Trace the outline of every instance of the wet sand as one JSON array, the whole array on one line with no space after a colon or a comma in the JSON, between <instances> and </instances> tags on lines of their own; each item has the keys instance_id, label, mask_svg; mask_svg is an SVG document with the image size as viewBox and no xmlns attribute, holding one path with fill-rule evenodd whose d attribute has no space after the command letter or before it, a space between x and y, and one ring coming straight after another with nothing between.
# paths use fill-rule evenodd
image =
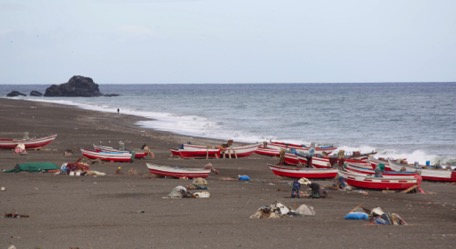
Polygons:
<instances>
[{"instance_id":1,"label":"wet sand","mask_svg":"<svg viewBox=\"0 0 456 249\"><path fill-rule=\"evenodd\" d=\"M98 163L89 165L91 169L107 173L106 177L54 175L50 173L0 173L0 186L5 187L7 191L0 191L0 214L15 212L30 216L26 218L0 218L0 249L15 245L17 249L28 248L202 248L456 248L456 185L451 183L423 182L422 188L430 194L383 193L379 191L342 191L328 190L329 195L326 199L291 198L291 180L277 177L267 168L266 163L277 163L277 159L258 155L237 159L178 159L170 157L169 149L189 141L195 144L220 144L221 141L177 135L138 127L134 123L142 118L120 114L94 112L67 106L7 99L0 99L0 132L2 137L21 137L25 131L37 137L58 133L56 140L41 150L28 150L28 155L18 155L9 150L0 150L0 169L11 169L18 163L36 161L49 161L60 165L65 162L74 162L81 157L80 148L91 148L93 143L117 147L122 140L127 148L138 148L146 142L157 157L137 160L132 163ZM189 185L192 180L156 178L148 173L146 162L185 167L201 167L209 162L222 173L207 177L210 199L162 199L177 185ZM368 208L380 207L385 211L398 213L409 225L405 226L372 225L364 221L343 220L344 216L359 203ZM302 204L313 206L316 216L288 217L280 219L248 219L260 207L276 201L295 208ZM223 180L237 175L248 175L252 179L248 182ZM332 185L332 180L320 180L320 186ZM75 153L71 156L63 156L67 148ZM139 175L128 174L129 169L135 169ZM122 174L115 174L120 165Z\"/></svg>"}]
</instances>

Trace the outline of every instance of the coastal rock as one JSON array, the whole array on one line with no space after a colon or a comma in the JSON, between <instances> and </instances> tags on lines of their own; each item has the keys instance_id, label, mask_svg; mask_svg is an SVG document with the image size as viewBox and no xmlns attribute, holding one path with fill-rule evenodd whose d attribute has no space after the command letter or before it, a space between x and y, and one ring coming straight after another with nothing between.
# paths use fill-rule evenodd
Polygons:
<instances>
[{"instance_id":1,"label":"coastal rock","mask_svg":"<svg viewBox=\"0 0 456 249\"><path fill-rule=\"evenodd\" d=\"M44 96L47 97L96 97L104 95L99 91L99 87L91 78L82 76L73 76L67 83L63 83L59 85L53 85L47 88Z\"/></svg>"},{"instance_id":2,"label":"coastal rock","mask_svg":"<svg viewBox=\"0 0 456 249\"><path fill-rule=\"evenodd\" d=\"M7 97L12 97L21 96L25 96L27 95L18 91L16 91L14 90L7 94Z\"/></svg>"},{"instance_id":3,"label":"coastal rock","mask_svg":"<svg viewBox=\"0 0 456 249\"><path fill-rule=\"evenodd\" d=\"M33 90L30 92L30 96L36 96L39 97L44 95L40 92L35 90Z\"/></svg>"}]
</instances>

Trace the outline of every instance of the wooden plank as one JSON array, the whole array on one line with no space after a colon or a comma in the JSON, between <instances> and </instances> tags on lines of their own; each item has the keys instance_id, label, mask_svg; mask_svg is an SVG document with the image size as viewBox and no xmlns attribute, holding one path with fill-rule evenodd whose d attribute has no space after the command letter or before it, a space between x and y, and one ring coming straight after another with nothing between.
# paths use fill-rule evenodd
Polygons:
<instances>
[{"instance_id":1,"label":"wooden plank","mask_svg":"<svg viewBox=\"0 0 456 249\"><path fill-rule=\"evenodd\" d=\"M408 193L413 190L419 187L417 186L419 185L414 185L405 190L400 193Z\"/></svg>"}]
</instances>

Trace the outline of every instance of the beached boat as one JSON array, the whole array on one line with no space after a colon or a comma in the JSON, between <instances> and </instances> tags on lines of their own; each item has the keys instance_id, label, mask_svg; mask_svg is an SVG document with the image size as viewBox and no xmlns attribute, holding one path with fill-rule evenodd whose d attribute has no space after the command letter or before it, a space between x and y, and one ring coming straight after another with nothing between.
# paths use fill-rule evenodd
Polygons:
<instances>
[{"instance_id":1,"label":"beached boat","mask_svg":"<svg viewBox=\"0 0 456 249\"><path fill-rule=\"evenodd\" d=\"M345 164L344 169L348 171L356 174L360 174L372 176L375 174L375 170L361 166L352 163L349 163ZM390 176L395 177L415 177L416 173L417 172L407 171L403 171L399 172L399 171L386 170L382 172L382 175L390 177Z\"/></svg>"},{"instance_id":2,"label":"beached boat","mask_svg":"<svg viewBox=\"0 0 456 249\"><path fill-rule=\"evenodd\" d=\"M268 147L273 148L281 148L294 149L299 152L304 153L308 153L310 147L305 145L288 143L275 141L276 142L272 141L267 144ZM337 149L337 148L331 145L318 145L313 148L315 149L314 154L330 154Z\"/></svg>"},{"instance_id":3,"label":"beached boat","mask_svg":"<svg viewBox=\"0 0 456 249\"><path fill-rule=\"evenodd\" d=\"M258 147L255 151L256 154L268 156L272 157L276 157L280 156L280 150L271 148Z\"/></svg>"},{"instance_id":4,"label":"beached boat","mask_svg":"<svg viewBox=\"0 0 456 249\"><path fill-rule=\"evenodd\" d=\"M307 165L307 161L305 157L301 157L295 154L289 153L285 153L283 157L283 162L288 165L298 166L299 165Z\"/></svg>"},{"instance_id":5,"label":"beached boat","mask_svg":"<svg viewBox=\"0 0 456 249\"><path fill-rule=\"evenodd\" d=\"M134 153L135 157L135 159L140 159L145 158L148 154L149 153L144 151L140 151L132 150L133 151L115 149L115 148L109 146L97 145L93 144L93 146L96 151L105 152L117 152L130 153Z\"/></svg>"},{"instance_id":6,"label":"beached boat","mask_svg":"<svg viewBox=\"0 0 456 249\"><path fill-rule=\"evenodd\" d=\"M338 173L338 169L329 169L307 168L300 168L287 166L268 164L269 167L275 175L284 177L295 178L303 178L301 177L316 179L331 179L336 177Z\"/></svg>"},{"instance_id":7,"label":"beached boat","mask_svg":"<svg viewBox=\"0 0 456 249\"><path fill-rule=\"evenodd\" d=\"M169 149L171 153L171 156L174 157L180 157L179 150L179 149L178 149L173 148Z\"/></svg>"},{"instance_id":8,"label":"beached boat","mask_svg":"<svg viewBox=\"0 0 456 249\"><path fill-rule=\"evenodd\" d=\"M410 165L406 164L401 164L394 162L391 160L388 161L389 166L392 170L399 171L400 171L404 168L408 171L419 172L419 173L423 179L424 180L435 181L456 182L456 172L455 170L447 169L438 169L420 168L416 168Z\"/></svg>"},{"instance_id":9,"label":"beached boat","mask_svg":"<svg viewBox=\"0 0 456 249\"><path fill-rule=\"evenodd\" d=\"M103 161L118 162L131 162L133 158L133 154L129 152L112 152L100 151L89 149L84 149L82 148L80 149L83 155L84 156L90 159L99 159Z\"/></svg>"},{"instance_id":10,"label":"beached boat","mask_svg":"<svg viewBox=\"0 0 456 249\"><path fill-rule=\"evenodd\" d=\"M219 149L220 151L220 156L222 157L226 157L230 158L234 157L238 158L239 157L247 157L251 155L256 151L260 144L252 144L237 146L232 146L228 147L223 150L219 148L212 146L206 146L190 144L183 144L183 149L186 150L192 151L194 150L198 151L210 149Z\"/></svg>"},{"instance_id":11,"label":"beached boat","mask_svg":"<svg viewBox=\"0 0 456 249\"><path fill-rule=\"evenodd\" d=\"M291 165L306 165L308 164L307 160L308 161L306 157L298 154L286 153L284 159L285 163ZM315 168L332 168L329 158L325 157L321 157L315 156L313 158L312 156L312 161L311 166Z\"/></svg>"},{"instance_id":12,"label":"beached boat","mask_svg":"<svg viewBox=\"0 0 456 249\"><path fill-rule=\"evenodd\" d=\"M182 158L207 158L205 159L212 158L221 158L220 149L208 149L210 148L204 149L205 148L202 149L194 149L190 150L186 149L170 149L172 155L174 156L178 156Z\"/></svg>"},{"instance_id":13,"label":"beached boat","mask_svg":"<svg viewBox=\"0 0 456 249\"><path fill-rule=\"evenodd\" d=\"M0 138L0 149L14 149L19 144L24 144L26 149L43 147L54 141L57 136L57 134L39 138L18 139L8 138Z\"/></svg>"},{"instance_id":14,"label":"beached boat","mask_svg":"<svg viewBox=\"0 0 456 249\"><path fill-rule=\"evenodd\" d=\"M384 165L386 170L392 170L389 165L389 163L387 159L383 158L376 158L372 156L371 155L368 159L368 161L371 165L374 170L377 166L377 165L382 164Z\"/></svg>"},{"instance_id":15,"label":"beached boat","mask_svg":"<svg viewBox=\"0 0 456 249\"><path fill-rule=\"evenodd\" d=\"M348 185L355 187L368 189L381 190L403 190L407 189L416 185L419 186L422 179L420 175L416 174L415 177L390 177L386 176L380 177L369 176L364 174L358 174L347 171L339 168L339 174L344 180Z\"/></svg>"},{"instance_id":16,"label":"beached boat","mask_svg":"<svg viewBox=\"0 0 456 249\"><path fill-rule=\"evenodd\" d=\"M156 175L163 177L184 178L182 177L191 178L198 178L196 177L206 178L208 177L211 171L211 169L199 168L184 168L167 166L148 163L146 163L150 173Z\"/></svg>"}]
</instances>

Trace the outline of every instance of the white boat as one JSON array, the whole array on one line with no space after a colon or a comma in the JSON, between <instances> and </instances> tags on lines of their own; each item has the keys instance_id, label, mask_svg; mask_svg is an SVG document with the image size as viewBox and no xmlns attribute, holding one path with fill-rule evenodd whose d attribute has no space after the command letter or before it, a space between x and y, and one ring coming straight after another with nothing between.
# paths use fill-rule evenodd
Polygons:
<instances>
[{"instance_id":1,"label":"white boat","mask_svg":"<svg viewBox=\"0 0 456 249\"><path fill-rule=\"evenodd\" d=\"M413 172L417 171L420 172L421 176L422 176L423 180L435 181L456 182L456 172L455 170L447 169L436 169L416 168L407 164L400 164L396 163L389 159L388 162L391 169L396 171L400 171L404 168L408 171L413 171Z\"/></svg>"},{"instance_id":2,"label":"white boat","mask_svg":"<svg viewBox=\"0 0 456 249\"><path fill-rule=\"evenodd\" d=\"M191 178L198 178L196 177L207 178L212 170L209 167L208 169L204 168L185 168L168 166L149 163L146 163L150 173L156 175L163 177L184 178L182 177Z\"/></svg>"},{"instance_id":3,"label":"white boat","mask_svg":"<svg viewBox=\"0 0 456 249\"><path fill-rule=\"evenodd\" d=\"M248 144L250 145L235 146L231 146L220 150L220 157L227 157L231 158L234 157L238 158L239 157L245 157L249 156L255 152L256 150L260 145L261 144ZM183 149L188 151L205 149L212 149L211 146L196 145L190 144L183 144Z\"/></svg>"}]
</instances>

